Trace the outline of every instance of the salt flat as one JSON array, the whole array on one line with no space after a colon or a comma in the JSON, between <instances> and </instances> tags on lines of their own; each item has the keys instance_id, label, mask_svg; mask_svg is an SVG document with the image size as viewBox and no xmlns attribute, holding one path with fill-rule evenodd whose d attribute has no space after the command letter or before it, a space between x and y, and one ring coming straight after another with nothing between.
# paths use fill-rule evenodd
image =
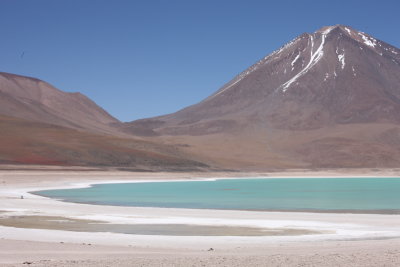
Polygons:
<instances>
[{"instance_id":1,"label":"salt flat","mask_svg":"<svg viewBox=\"0 0 400 267\"><path fill-rule=\"evenodd\" d=\"M179 224L213 226L228 226L270 228L300 228L321 232L320 234L285 236L191 236L135 235L115 233L74 232L62 230L32 229L0 226L0 245L1 251L0 264L19 264L25 261L31 261L38 266L100 266L108 264L128 265L132 263L153 266L164 261L167 265L184 266L189 263L196 266L207 265L222 265L239 266L244 264L257 266L285 264L290 265L327 263L323 265L354 265L366 266L374 264L384 263L388 266L400 265L400 215L311 213L235 211L123 207L91 205L62 202L29 194L28 191L43 189L73 187L102 182L150 180L186 180L223 177L297 177L382 176L386 177L398 176L398 170L390 169L372 173L368 170L348 170L312 172L302 170L278 173L146 173L54 170L50 171L41 170L33 171L16 170L0 172L0 216L55 216L67 219L84 220L94 220L120 224Z\"/></svg>"}]
</instances>

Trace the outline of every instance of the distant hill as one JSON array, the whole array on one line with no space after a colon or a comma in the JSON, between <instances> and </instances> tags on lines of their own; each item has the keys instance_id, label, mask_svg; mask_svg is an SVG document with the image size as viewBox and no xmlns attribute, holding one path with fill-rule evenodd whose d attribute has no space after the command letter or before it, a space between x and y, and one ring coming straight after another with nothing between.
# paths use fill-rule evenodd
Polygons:
<instances>
[{"instance_id":1,"label":"distant hill","mask_svg":"<svg viewBox=\"0 0 400 267\"><path fill-rule=\"evenodd\" d=\"M117 133L112 124L117 124L120 122L113 117L91 100L85 96L79 93L67 93L59 90L47 83L38 79L23 76L0 72L0 114L38 122L48 123L91 132L113 134Z\"/></svg>"},{"instance_id":2,"label":"distant hill","mask_svg":"<svg viewBox=\"0 0 400 267\"><path fill-rule=\"evenodd\" d=\"M0 164L33 164L56 165L105 166L115 166L146 170L196 170L207 167L205 164L192 160L190 156L180 151L178 146L169 146L158 142L146 141L131 134L126 134L119 128L122 124L91 100L80 93L69 93L63 92L43 81L33 78L6 73L0 73Z\"/></svg>"}]
</instances>

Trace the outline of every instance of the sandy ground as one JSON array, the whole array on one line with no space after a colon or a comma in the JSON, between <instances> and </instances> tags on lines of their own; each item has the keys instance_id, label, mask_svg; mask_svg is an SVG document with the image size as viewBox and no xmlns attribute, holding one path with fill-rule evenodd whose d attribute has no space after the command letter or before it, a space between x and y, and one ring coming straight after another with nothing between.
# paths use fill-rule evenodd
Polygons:
<instances>
[{"instance_id":1,"label":"sandy ground","mask_svg":"<svg viewBox=\"0 0 400 267\"><path fill-rule=\"evenodd\" d=\"M40 189L83 186L92 183L116 181L149 180L184 180L219 177L328 177L371 176L398 177L400 173L397 169L384 170L368 169L357 170L317 171L294 170L290 172L255 173L141 173L88 170L39 169L32 170L0 170L0 217L19 216L50 216L72 220L92 220L115 224L168 225L178 224L208 226L254 227L273 229L306 229L320 234L284 236L185 236L137 235L103 232L76 232L65 229L35 229L0 226L0 266L197 266L400 266L400 215L348 214L316 213L232 211L119 207L67 203L28 194L28 191Z\"/></svg>"}]
</instances>

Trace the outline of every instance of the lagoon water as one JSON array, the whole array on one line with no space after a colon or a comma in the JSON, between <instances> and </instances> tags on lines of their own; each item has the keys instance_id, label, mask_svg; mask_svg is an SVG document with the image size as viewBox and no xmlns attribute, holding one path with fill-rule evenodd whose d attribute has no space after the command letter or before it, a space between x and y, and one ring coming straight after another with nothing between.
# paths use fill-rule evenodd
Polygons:
<instances>
[{"instance_id":1,"label":"lagoon water","mask_svg":"<svg viewBox=\"0 0 400 267\"><path fill-rule=\"evenodd\" d=\"M266 179L222 179L214 181L147 182L116 184L98 184L88 188L38 191L33 193L43 196L60 199L65 201L91 204L144 207L193 208L244 210L287 211L315 211L338 212L383 213L400 213L400 178L270 178Z\"/></svg>"}]
</instances>

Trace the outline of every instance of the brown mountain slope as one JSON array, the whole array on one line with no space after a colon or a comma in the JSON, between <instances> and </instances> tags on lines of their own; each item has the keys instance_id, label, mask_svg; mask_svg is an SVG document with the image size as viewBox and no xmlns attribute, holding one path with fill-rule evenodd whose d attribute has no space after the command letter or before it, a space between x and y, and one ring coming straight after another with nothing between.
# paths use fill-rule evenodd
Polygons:
<instances>
[{"instance_id":1,"label":"brown mountain slope","mask_svg":"<svg viewBox=\"0 0 400 267\"><path fill-rule=\"evenodd\" d=\"M305 33L261 60L237 76L214 94L199 103L169 115L136 121L125 125L126 129L134 133L150 136L173 143L185 143L190 144L187 150L197 154L206 160L230 167L247 168L322 167L360 167L399 166L398 156L400 149L398 138L400 118L400 50L375 38L346 26L338 25L323 28L311 34Z\"/></svg>"},{"instance_id":2,"label":"brown mountain slope","mask_svg":"<svg viewBox=\"0 0 400 267\"><path fill-rule=\"evenodd\" d=\"M115 134L118 132L110 125L120 123L114 118L88 98L80 93L68 93L60 91L49 84L43 81L33 78L6 73L0 73L0 114L8 116L16 117L32 121L48 123L91 132L111 134Z\"/></svg>"},{"instance_id":3,"label":"brown mountain slope","mask_svg":"<svg viewBox=\"0 0 400 267\"><path fill-rule=\"evenodd\" d=\"M87 133L49 124L34 122L0 115L0 163L7 164L33 164L56 165L93 166L110 166L131 167L136 169L151 170L196 170L207 166L193 160L173 146L166 146L132 138L128 139Z\"/></svg>"},{"instance_id":4,"label":"brown mountain slope","mask_svg":"<svg viewBox=\"0 0 400 267\"><path fill-rule=\"evenodd\" d=\"M188 153L195 155L197 159L210 165L217 166L224 168L243 170L263 170L293 168L365 168L386 167L391 168L400 166L400 126L392 124L383 124L367 123L365 124L346 124L301 131L274 129L250 129L239 133L229 134L219 133L215 134L194 136L188 135L160 136L152 138L171 144L179 144Z\"/></svg>"}]
</instances>

